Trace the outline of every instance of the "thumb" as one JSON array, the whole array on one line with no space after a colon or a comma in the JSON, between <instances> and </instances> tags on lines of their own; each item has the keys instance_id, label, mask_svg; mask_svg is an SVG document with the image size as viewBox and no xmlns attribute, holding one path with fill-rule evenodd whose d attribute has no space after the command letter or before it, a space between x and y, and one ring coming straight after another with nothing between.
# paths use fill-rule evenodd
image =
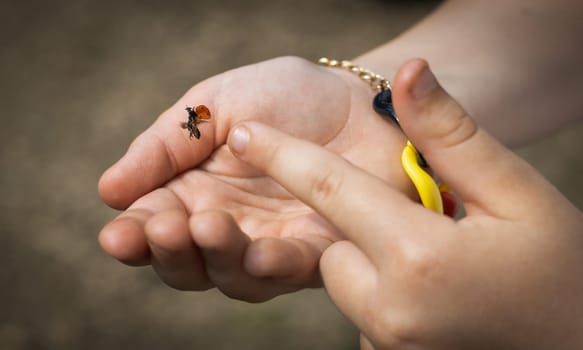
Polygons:
<instances>
[{"instance_id":1,"label":"thumb","mask_svg":"<svg viewBox=\"0 0 583 350\"><path fill-rule=\"evenodd\" d=\"M539 183L538 174L527 164L489 135L474 122L461 107L440 85L424 60L416 59L404 64L397 74L393 86L393 96L396 110L403 130L411 141L427 160L438 176L457 192L469 212L478 208L492 213L509 214L512 210L521 206L536 186L529 178L536 178Z\"/></svg>"}]
</instances>

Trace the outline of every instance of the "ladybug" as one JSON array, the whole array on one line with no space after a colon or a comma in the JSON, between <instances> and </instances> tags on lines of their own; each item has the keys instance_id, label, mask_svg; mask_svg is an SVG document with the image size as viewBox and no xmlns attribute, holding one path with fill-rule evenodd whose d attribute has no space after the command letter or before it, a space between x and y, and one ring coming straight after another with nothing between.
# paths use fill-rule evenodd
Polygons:
<instances>
[{"instance_id":1,"label":"ladybug","mask_svg":"<svg viewBox=\"0 0 583 350\"><path fill-rule=\"evenodd\" d=\"M188 112L188 121L181 123L181 128L189 130L189 138L195 137L196 139L200 139L201 133L197 126L201 123L209 121L211 118L211 114L209 109L204 105L199 105L194 108L188 106L184 109Z\"/></svg>"}]
</instances>

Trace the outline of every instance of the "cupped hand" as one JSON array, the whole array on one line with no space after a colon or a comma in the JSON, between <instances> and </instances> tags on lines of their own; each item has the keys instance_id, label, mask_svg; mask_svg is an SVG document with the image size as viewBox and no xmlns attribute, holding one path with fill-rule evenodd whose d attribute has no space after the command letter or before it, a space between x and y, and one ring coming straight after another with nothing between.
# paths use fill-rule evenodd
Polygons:
<instances>
[{"instance_id":1,"label":"cupped hand","mask_svg":"<svg viewBox=\"0 0 583 350\"><path fill-rule=\"evenodd\" d=\"M479 128L439 85L423 60L415 60L401 67L393 85L395 106L404 131L431 164L434 171L455 190L466 208L467 216L457 221L438 215L406 197L376 177L317 145L291 137L259 123L245 122L234 127L228 143L236 155L272 177L291 193L313 208L345 234L348 240L335 242L324 252L320 265L325 286L334 302L364 333L363 349L574 349L583 347L583 215L534 169ZM278 146L265 151L265 146L278 139Z\"/></svg>"},{"instance_id":2,"label":"cupped hand","mask_svg":"<svg viewBox=\"0 0 583 350\"><path fill-rule=\"evenodd\" d=\"M99 238L103 249L112 256L130 265L152 264L159 276L169 285L179 289L202 290L216 286L229 296L250 301L258 301L301 288L319 285L318 261L326 247L341 238L338 231L324 219L267 176L234 157L224 143L232 125L243 120L259 121L327 148L378 177L391 186L410 192L410 186L399 166L399 153L404 140L401 132L373 112L371 105L373 93L367 85L348 72L322 67L298 58L286 57L247 66L218 75L196 85L133 142L124 156L102 175L99 185L100 195L107 204L124 212L103 228ZM212 113L212 121L198 125L202 135L199 140L189 138L188 132L179 126L187 120L186 106L207 105ZM266 152L277 147L277 139L264 146Z\"/></svg>"}]
</instances>

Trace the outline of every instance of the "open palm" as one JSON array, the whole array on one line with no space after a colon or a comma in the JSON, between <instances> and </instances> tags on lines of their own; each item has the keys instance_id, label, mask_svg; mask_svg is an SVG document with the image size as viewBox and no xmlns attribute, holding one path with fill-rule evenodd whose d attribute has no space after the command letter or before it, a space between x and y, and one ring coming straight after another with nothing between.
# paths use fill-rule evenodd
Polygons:
<instances>
[{"instance_id":1,"label":"open palm","mask_svg":"<svg viewBox=\"0 0 583 350\"><path fill-rule=\"evenodd\" d=\"M224 144L233 125L242 120L256 120L326 147L398 188L408 189L408 182L398 165L398 159L404 140L403 135L390 123L379 117L371 108L372 90L350 73L321 67L301 59L288 57L276 59L226 72L196 85L148 129L134 141L126 155L105 173L100 182L100 193L106 204L125 211L102 230L99 240L106 252L125 263L132 265L152 264L163 281L178 289L200 290L217 287L229 296L250 301L259 301L302 288L319 285L318 262L323 250L333 242L342 238L340 232L268 177L236 159ZM185 106L207 105L213 115L211 122L200 124L201 140L190 139L180 125L186 118ZM313 169L325 177L327 169Z\"/></svg>"}]
</instances>

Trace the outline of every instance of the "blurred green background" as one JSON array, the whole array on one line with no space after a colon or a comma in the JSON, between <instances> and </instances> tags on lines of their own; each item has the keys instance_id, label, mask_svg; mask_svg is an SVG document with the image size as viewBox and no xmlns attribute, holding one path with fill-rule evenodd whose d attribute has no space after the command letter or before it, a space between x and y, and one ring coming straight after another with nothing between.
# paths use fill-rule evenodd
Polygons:
<instances>
[{"instance_id":1,"label":"blurred green background","mask_svg":"<svg viewBox=\"0 0 583 350\"><path fill-rule=\"evenodd\" d=\"M199 293L177 292L161 284L149 268L128 268L107 257L99 248L95 237L103 224L117 214L100 202L95 187L102 171L124 153L131 140L196 82L227 69L289 53L311 59L324 55L349 59L386 41L428 13L438 2L432 1L329 0L261 1L181 1L8 1L0 2L0 79L1 127L0 221L2 250L0 257L0 349L356 349L359 335L331 304L322 290L312 290L280 297L259 306L230 300L214 291ZM582 124L519 151L579 206L583 208Z\"/></svg>"}]
</instances>

